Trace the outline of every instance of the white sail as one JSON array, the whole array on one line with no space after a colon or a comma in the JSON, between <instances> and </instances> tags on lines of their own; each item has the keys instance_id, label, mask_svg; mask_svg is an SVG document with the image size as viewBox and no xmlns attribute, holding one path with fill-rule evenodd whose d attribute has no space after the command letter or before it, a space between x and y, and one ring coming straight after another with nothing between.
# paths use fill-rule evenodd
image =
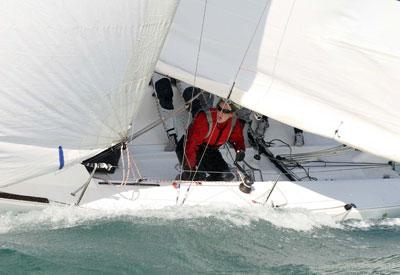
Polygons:
<instances>
[{"instance_id":1,"label":"white sail","mask_svg":"<svg viewBox=\"0 0 400 275\"><path fill-rule=\"evenodd\" d=\"M390 0L331 0L327 1L307 0L246 1L242 0L207 0L207 7L204 0L182 0L157 66L159 71L189 82L220 96L227 97L235 81L230 98L239 104L283 122L311 132L332 138L365 151L400 162L400 30L400 1Z\"/></svg>"},{"instance_id":2,"label":"white sail","mask_svg":"<svg viewBox=\"0 0 400 275\"><path fill-rule=\"evenodd\" d=\"M67 1L49 0L30 0L16 1L0 0L0 173L2 177L1 185L14 182L27 178L55 171L64 165L67 166L89 157L127 137L140 100L145 91L176 8L176 0L161 1L153 0L123 0L109 1L71 0Z\"/></svg>"}]
</instances>

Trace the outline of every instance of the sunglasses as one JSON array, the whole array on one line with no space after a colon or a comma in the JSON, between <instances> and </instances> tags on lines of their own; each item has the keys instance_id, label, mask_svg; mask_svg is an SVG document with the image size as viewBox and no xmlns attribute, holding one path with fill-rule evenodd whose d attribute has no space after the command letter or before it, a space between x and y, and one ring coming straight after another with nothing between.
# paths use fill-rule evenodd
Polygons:
<instances>
[{"instance_id":1,"label":"sunglasses","mask_svg":"<svg viewBox=\"0 0 400 275\"><path fill-rule=\"evenodd\" d=\"M217 110L225 114L228 114L233 112L233 111L228 109L224 109L219 105L217 105Z\"/></svg>"}]
</instances>

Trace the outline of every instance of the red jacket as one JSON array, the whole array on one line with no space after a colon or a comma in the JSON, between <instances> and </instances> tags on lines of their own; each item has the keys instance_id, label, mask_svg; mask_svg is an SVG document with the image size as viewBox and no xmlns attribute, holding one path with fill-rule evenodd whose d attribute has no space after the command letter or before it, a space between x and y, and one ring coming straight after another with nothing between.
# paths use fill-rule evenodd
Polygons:
<instances>
[{"instance_id":1,"label":"red jacket","mask_svg":"<svg viewBox=\"0 0 400 275\"><path fill-rule=\"evenodd\" d=\"M205 112L201 112L196 115L193 122L189 128L185 151L187 158L187 164L192 170L197 164L197 155L200 145L207 144L211 147L219 147L229 141L233 146L235 150L245 150L245 147L243 135L243 124L238 119L233 129L230 136L228 136L231 130L232 124L232 117L223 123L216 123L217 119L217 112L216 108L211 108L210 110L212 121L211 130L209 133L209 123ZM206 135L210 133L208 138Z\"/></svg>"}]
</instances>

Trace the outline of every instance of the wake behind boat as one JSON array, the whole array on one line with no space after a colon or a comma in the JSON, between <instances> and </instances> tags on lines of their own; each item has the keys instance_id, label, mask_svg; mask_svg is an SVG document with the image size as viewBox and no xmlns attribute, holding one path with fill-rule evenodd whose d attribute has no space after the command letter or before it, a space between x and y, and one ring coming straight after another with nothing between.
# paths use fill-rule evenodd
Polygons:
<instances>
[{"instance_id":1,"label":"wake behind boat","mask_svg":"<svg viewBox=\"0 0 400 275\"><path fill-rule=\"evenodd\" d=\"M177 5L176 1L119 1L113 4L97 3L95 10L90 2L49 3L45 0L43 6L7 2L0 10L1 65L0 90L3 99L1 103L0 170L2 177L0 200L2 209L28 209L55 204L71 205L99 209L124 209L161 208L169 206L228 204L243 207L255 205L278 208L302 208L331 215L337 220L391 217L400 217L400 181L395 162L399 160L400 131L399 94L399 39L395 27L400 9L399 2L355 1L350 4L334 1L323 3L316 1L221 1L211 4L206 1L183 0ZM163 151L165 136L161 126L154 128L161 120L147 83L155 70L200 88L271 118L265 137L247 148L245 162L236 165L234 155L229 147L222 149L224 158L235 172L236 180L229 182L183 181L174 179L181 171L175 154ZM305 130L306 146L293 148L293 132L276 120ZM122 156L117 163L90 161L114 148ZM111 174L98 172L108 168L116 171Z\"/></svg>"}]
</instances>

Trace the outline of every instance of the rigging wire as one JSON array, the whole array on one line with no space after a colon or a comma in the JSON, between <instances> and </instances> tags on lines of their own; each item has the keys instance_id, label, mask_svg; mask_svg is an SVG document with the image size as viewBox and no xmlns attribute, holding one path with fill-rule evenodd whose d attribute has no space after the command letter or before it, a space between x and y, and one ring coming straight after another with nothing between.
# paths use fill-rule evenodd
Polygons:
<instances>
[{"instance_id":1,"label":"rigging wire","mask_svg":"<svg viewBox=\"0 0 400 275\"><path fill-rule=\"evenodd\" d=\"M192 98L191 102L196 98L203 94L203 90L195 97L193 97L194 90L196 85L197 75L198 70L199 58L203 39L204 29L204 25L206 16L207 6L207 0L205 0L200 36L196 60L194 76L194 81L192 89ZM269 1L266 1L266 3L261 14L247 47L237 71L234 79L235 81L239 73L241 67L250 48L251 44L254 39L256 33L261 21L266 9L269 5ZM134 139L144 133L157 126L161 122L156 121L132 135L128 140L128 143ZM185 139L183 149L184 151L183 156L184 160L186 156L186 145L187 139ZM182 177L183 167L184 162L182 162L181 169L180 178ZM190 121L188 119L188 124L186 128L186 137L189 126ZM160 121L162 122L172 116L175 112L168 117ZM200 163L204 156L204 152L199 162ZM234 81L231 90L232 91L235 82ZM207 143L206 148L209 147ZM214 127L213 131L216 128ZM183 111L184 109L180 110ZM230 94L228 97L229 98Z\"/></svg>"},{"instance_id":2,"label":"rigging wire","mask_svg":"<svg viewBox=\"0 0 400 275\"><path fill-rule=\"evenodd\" d=\"M128 137L126 142L129 143L131 142L138 137L151 130L156 127L160 124L164 122L168 119L173 117L177 114L184 111L186 108L184 105L173 112L166 116L162 118L156 120L152 122L146 126L136 132L129 137ZM194 100L198 98L200 94L198 94L189 101L187 102L191 103Z\"/></svg>"},{"instance_id":3,"label":"rigging wire","mask_svg":"<svg viewBox=\"0 0 400 275\"><path fill-rule=\"evenodd\" d=\"M191 98L193 98L197 77L198 67L201 48L203 37L204 30L204 26L207 8L207 4L208 2L209 1L205 0L204 5L202 21L201 26L201 30L199 39L199 43L197 51L195 67L193 83L192 90ZM186 156L186 148L188 132L189 126L191 122L189 118L187 121L186 130L186 138L184 138L183 151L182 161L181 166L180 181L182 178L182 174L185 160ZM190 111L191 111L193 107L191 103L190 107ZM190 185L189 184L188 189L189 190L190 189ZM188 116L189 114L191 112L188 112Z\"/></svg>"},{"instance_id":4,"label":"rigging wire","mask_svg":"<svg viewBox=\"0 0 400 275\"><path fill-rule=\"evenodd\" d=\"M282 175L282 172L280 172L280 173L274 181L273 185L263 204L263 205L267 205L265 204L267 203L269 199L276 187L279 180Z\"/></svg>"},{"instance_id":5,"label":"rigging wire","mask_svg":"<svg viewBox=\"0 0 400 275\"><path fill-rule=\"evenodd\" d=\"M266 0L266 3L257 24L252 35L252 37L245 52L241 62L238 69L237 70L233 83L228 96L227 99L229 99L232 93L238 75L241 67L244 61L253 40L257 31L259 25L261 21L267 7L270 2ZM198 55L197 57L199 57L200 50L204 26L205 17L207 4L207 0L206 0L205 5L203 17L202 29L199 46ZM285 27L285 34L286 32L287 26L294 6L295 0L291 8L289 17ZM204 155L209 143L209 140L206 145L206 147L198 163L200 164L204 156ZM191 184L189 184L184 200L182 202L182 206L185 201L191 186ZM185 150L187 138L184 143L184 150L183 159L184 161L186 155ZM196 82L197 73L197 70L198 60L197 58L196 65L196 69L194 78ZM283 36L282 38L278 49L278 52L277 57L279 54L279 50L281 46L283 40ZM274 72L276 67L277 61L277 59L275 59L274 70L273 69ZM182 175L183 165L183 161L182 163L181 170L180 178ZM212 129L211 136L215 128L216 124ZM193 176L193 179L195 175L196 175L198 167L197 168ZM187 129L188 131L188 126Z\"/></svg>"},{"instance_id":6,"label":"rigging wire","mask_svg":"<svg viewBox=\"0 0 400 275\"><path fill-rule=\"evenodd\" d=\"M195 174L196 174L201 162L202 161L204 157L210 142L211 142L211 138L209 138L204 149L200 158L199 162L198 162L199 164L196 169ZM210 134L209 137L212 137L213 134L216 128L217 128L218 122L216 121L215 125L214 125ZM228 103L224 102L223 108L224 110L226 106L227 108ZM235 117L232 117L231 120L236 119ZM222 132L225 129L221 129ZM216 119L217 121L217 118Z\"/></svg>"},{"instance_id":7,"label":"rigging wire","mask_svg":"<svg viewBox=\"0 0 400 275\"><path fill-rule=\"evenodd\" d=\"M280 54L281 47L283 43L284 38L286 34L289 23L290 20L294 9L295 3L296 5L296 0L294 0L291 6L289 13L289 15L285 24L285 25L282 36L281 37L277 51L277 52L274 59L274 63L271 74L272 79L268 87L267 92L267 94L270 90L275 79L275 74L278 61L278 58Z\"/></svg>"},{"instance_id":8,"label":"rigging wire","mask_svg":"<svg viewBox=\"0 0 400 275\"><path fill-rule=\"evenodd\" d=\"M193 95L195 88L197 77L198 68L200 52L203 39L204 30L204 26L207 8L207 4L208 2L209 1L205 0L204 5L202 21L201 26L201 30L199 39L199 43L197 52L195 68L193 84L192 89L192 93L191 97L193 98ZM186 157L186 147L188 134L189 126L191 122L188 120L186 128L186 138L184 138L183 151L182 162L181 167L180 180L182 180L182 174L185 161ZM196 177L198 166L195 172L192 177L191 181L187 188L186 192L181 204L182 205L184 204L186 200L192 184L194 181L195 175ZM205 149L202 156L199 161L199 166L204 155ZM192 105L190 105L190 109L192 109ZM201 92L198 94L202 94L202 90ZM212 131L211 134L209 135L212 135Z\"/></svg>"},{"instance_id":9,"label":"rigging wire","mask_svg":"<svg viewBox=\"0 0 400 275\"><path fill-rule=\"evenodd\" d=\"M208 140L200 158L198 162L198 164L194 173L192 177L192 179L189 185L188 186L187 190L185 194L185 196L182 202L182 206L186 200L188 194L191 186L194 181L194 179L197 173L201 163L205 155L207 149L211 140L212 139L208 139ZM217 123L215 123L210 134L210 138L213 134L213 133L217 127ZM227 104L225 101L223 108L225 108ZM233 119L233 118L234 117L230 118ZM183 161L182 162L183 164Z\"/></svg>"},{"instance_id":10,"label":"rigging wire","mask_svg":"<svg viewBox=\"0 0 400 275\"><path fill-rule=\"evenodd\" d=\"M270 93L269 92L275 79L275 75L276 69L278 62L278 58L280 54L281 47L283 43L284 38L286 34L290 19L291 19L295 4L296 4L296 0L293 0L292 4L290 8L289 14L284 27L283 33L279 42L278 48L276 54L274 58L274 62L271 74L271 80L267 89L266 93ZM262 102L262 98L258 98L258 101L255 102ZM271 1L267 1L268 4Z\"/></svg>"},{"instance_id":11,"label":"rigging wire","mask_svg":"<svg viewBox=\"0 0 400 275\"><path fill-rule=\"evenodd\" d=\"M249 50L254 39L262 19L267 8L271 1L266 1L265 5L262 11L258 21L255 27L250 40L244 53L241 61L237 70L229 93L226 99L229 99L231 95L241 68L243 64ZM201 33L197 56L195 73L194 78L194 84L195 86L197 75L197 70L201 46L202 39L204 28L204 24L207 4L207 0L205 2L205 3ZM202 155L199 161L199 165L203 158L209 144L210 140L207 143ZM184 149L183 160L187 154L185 153L187 138L184 143ZM211 132L211 136L216 127L215 124ZM289 19L293 9L294 3L293 4L290 12ZM182 178L183 165L182 161L181 172L181 176ZM288 24L289 18L285 27L285 33ZM193 179L197 172L197 168L193 176ZM275 70L277 61L275 62L274 67ZM186 135L187 137L187 132L189 127L187 127ZM282 39L279 47L280 47L282 43ZM191 188L189 184L188 190ZM279 54L279 48L277 53ZM192 95L193 97L193 90Z\"/></svg>"},{"instance_id":12,"label":"rigging wire","mask_svg":"<svg viewBox=\"0 0 400 275\"><path fill-rule=\"evenodd\" d=\"M262 11L258 21L255 27L250 40L244 53L240 64L239 65L237 70L229 93L227 97L229 100L232 93L234 87L239 73L242 66L250 48L252 43L253 42L258 29L265 12L268 6L270 5L271 1L267 0L265 2L265 3L264 7Z\"/></svg>"},{"instance_id":13,"label":"rigging wire","mask_svg":"<svg viewBox=\"0 0 400 275\"><path fill-rule=\"evenodd\" d=\"M261 13L258 21L255 27L250 40L244 53L240 64L239 65L237 70L229 93L227 97L227 99L229 99L235 85L235 82L237 78L241 68L249 50L254 39L258 28L265 12L270 3L270 1L266 1L263 9ZM200 40L199 42L198 53L196 62L196 66L194 78L194 85L195 85L197 77L197 71L200 52L203 34L207 3L207 0L205 2L205 6L203 16L203 17ZM199 162L199 165L204 156L204 154L208 146L208 143L207 143ZM185 151L186 144L186 140L185 139L184 148L184 157L186 156ZM210 135L212 135L216 125L213 128ZM181 172L183 169L183 162L182 165ZM188 131L188 126L187 129Z\"/></svg>"},{"instance_id":14,"label":"rigging wire","mask_svg":"<svg viewBox=\"0 0 400 275\"><path fill-rule=\"evenodd\" d=\"M249 43L247 47L235 76L233 84L230 92L227 98L229 98L233 89L235 82L246 57L250 48L251 44L255 37L256 33L266 9L268 8L269 1L267 1L255 28ZM194 83L192 89L192 98L196 84L198 68L200 52L203 39L205 18L206 16L207 4L207 0L205 2L202 22L201 31L196 60L196 64L194 76ZM274 73L277 65L277 61L279 54L280 48L283 42L284 36L286 32L290 19L294 6L296 1L293 1L289 16L286 23L284 33L281 38L277 54L275 57L274 67L272 68ZM293 159L291 148L286 142L280 141L286 144L290 150L290 159ZM184 151L184 159L186 155L185 148L186 150L186 144L187 140L185 138ZM296 164L300 167L305 170L306 174L308 174L305 168L298 164ZM200 163L204 156L204 151L199 162ZM182 161L181 172L181 176L183 169L183 163ZM195 174L200 171L196 168ZM186 128L186 137L187 133L189 127ZM268 89L270 89L272 85L272 81L271 83ZM198 98L202 92L197 95ZM206 147L207 148L209 144L207 142ZM189 126L189 120L187 125ZM214 127L213 131L216 128ZM279 160L282 161L282 159Z\"/></svg>"}]
</instances>

